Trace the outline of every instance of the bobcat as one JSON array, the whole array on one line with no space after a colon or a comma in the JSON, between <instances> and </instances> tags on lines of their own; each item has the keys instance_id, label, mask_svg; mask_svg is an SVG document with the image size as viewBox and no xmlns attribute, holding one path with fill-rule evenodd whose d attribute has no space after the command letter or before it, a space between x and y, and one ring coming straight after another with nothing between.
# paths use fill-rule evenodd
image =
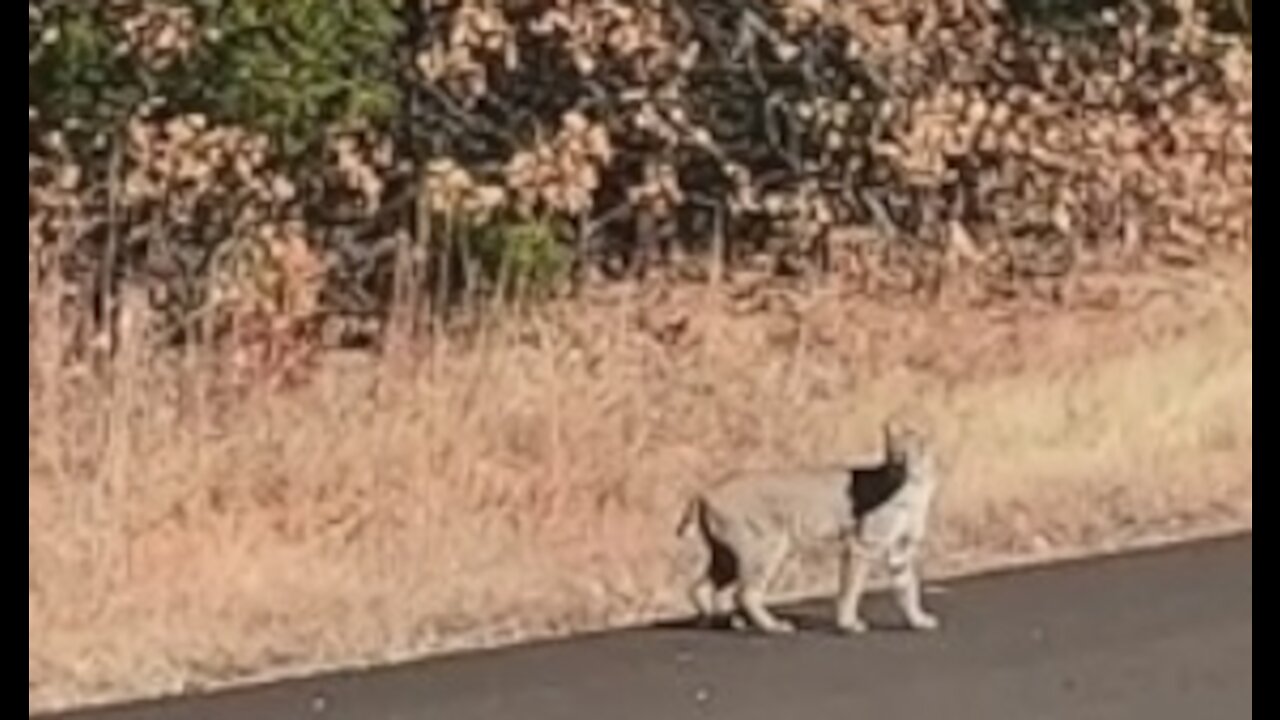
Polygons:
<instances>
[{"instance_id":1,"label":"bobcat","mask_svg":"<svg viewBox=\"0 0 1280 720\"><path fill-rule=\"evenodd\" d=\"M837 626L850 634L867 630L858 610L872 561L886 563L896 599L911 629L932 630L940 626L938 619L923 608L917 562L938 480L930 440L915 428L889 421L883 425L885 456L879 464L861 467L819 467L780 471L740 471L691 499L678 528L682 537L696 526L711 555L706 569L689 591L701 618L711 617L725 592L732 590L737 624L745 620L766 633L791 633L794 625L773 615L764 605L768 587L797 542L838 539L842 547L840 589L835 603Z\"/></svg>"}]
</instances>

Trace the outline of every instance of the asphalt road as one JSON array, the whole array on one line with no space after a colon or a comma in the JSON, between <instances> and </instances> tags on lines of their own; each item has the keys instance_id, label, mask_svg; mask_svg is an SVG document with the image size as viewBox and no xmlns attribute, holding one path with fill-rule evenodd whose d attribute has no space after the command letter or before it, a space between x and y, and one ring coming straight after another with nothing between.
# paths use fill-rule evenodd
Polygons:
<instances>
[{"instance_id":1,"label":"asphalt road","mask_svg":"<svg viewBox=\"0 0 1280 720\"><path fill-rule=\"evenodd\" d=\"M203 697L62 716L68 720L599 720L666 720L732 718L736 720L925 719L968 720L1230 720L1252 718L1252 536L1149 553L956 582L928 599L946 623L938 634L918 635L892 630L897 618L884 597L871 598L867 613L885 629L859 638L839 637L830 630L824 605L799 607L792 614L808 631L784 639L674 627L639 630L430 661L395 668L283 683Z\"/></svg>"}]
</instances>

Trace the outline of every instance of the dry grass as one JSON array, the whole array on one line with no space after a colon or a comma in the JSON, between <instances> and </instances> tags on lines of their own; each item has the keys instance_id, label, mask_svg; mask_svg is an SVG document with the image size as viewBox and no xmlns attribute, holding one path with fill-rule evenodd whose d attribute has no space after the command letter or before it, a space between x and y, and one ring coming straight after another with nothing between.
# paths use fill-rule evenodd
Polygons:
<instances>
[{"instance_id":1,"label":"dry grass","mask_svg":"<svg viewBox=\"0 0 1280 720\"><path fill-rule=\"evenodd\" d=\"M630 622L685 610L680 594L690 559L673 534L676 510L688 491L732 464L847 459L872 450L882 414L909 401L931 416L951 461L932 567L941 572L988 557L1110 545L1148 533L1252 521L1252 266L1180 274L1083 280L1069 309L893 309L819 290L802 299L761 288L733 300L705 291L613 295L459 343L399 365L356 360L328 363L307 387L222 405L204 373L158 366L142 352L125 352L112 389L68 374L41 336L31 338L29 410L29 704L32 708L181 689L263 673L397 658L424 652ZM788 579L793 591L820 588L809 566Z\"/></svg>"}]
</instances>

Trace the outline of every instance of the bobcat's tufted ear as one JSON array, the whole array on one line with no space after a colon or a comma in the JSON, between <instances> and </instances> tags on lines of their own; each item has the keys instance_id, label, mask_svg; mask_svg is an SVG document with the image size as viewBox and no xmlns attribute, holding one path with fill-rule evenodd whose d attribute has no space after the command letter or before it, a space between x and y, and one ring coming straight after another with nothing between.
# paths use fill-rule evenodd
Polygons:
<instances>
[{"instance_id":1,"label":"bobcat's tufted ear","mask_svg":"<svg viewBox=\"0 0 1280 720\"><path fill-rule=\"evenodd\" d=\"M902 431L900 424L896 419L888 419L882 423L882 437L885 456L887 460L894 460L900 457L901 451L899 439Z\"/></svg>"}]
</instances>

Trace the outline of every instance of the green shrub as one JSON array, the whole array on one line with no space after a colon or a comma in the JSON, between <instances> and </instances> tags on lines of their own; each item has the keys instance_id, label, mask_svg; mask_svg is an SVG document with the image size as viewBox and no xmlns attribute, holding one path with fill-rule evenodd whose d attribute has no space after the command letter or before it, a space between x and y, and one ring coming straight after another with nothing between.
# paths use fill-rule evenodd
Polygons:
<instances>
[{"instance_id":1,"label":"green shrub","mask_svg":"<svg viewBox=\"0 0 1280 720\"><path fill-rule=\"evenodd\" d=\"M271 133L282 142L287 153L305 150L330 127L382 122L396 113L399 101L396 47L402 36L401 0L195 0L217 34L204 61L211 84L208 98L237 121Z\"/></svg>"},{"instance_id":2,"label":"green shrub","mask_svg":"<svg viewBox=\"0 0 1280 720\"><path fill-rule=\"evenodd\" d=\"M556 223L545 220L521 220L489 224L475 232L470 240L475 262L484 282L492 289L508 295L544 297L555 292L567 278L572 262L572 253L564 242L565 232Z\"/></svg>"},{"instance_id":3,"label":"green shrub","mask_svg":"<svg viewBox=\"0 0 1280 720\"><path fill-rule=\"evenodd\" d=\"M115 130L146 101L156 102L269 133L288 155L309 150L332 127L377 124L394 116L399 103L398 48L403 32L401 0L173 0L168 3L53 1L29 5L29 103L39 111L44 124L65 129L67 124L97 131ZM125 29L159 5L186 14L192 21L190 49L160 63L148 62L159 50Z\"/></svg>"}]
</instances>

